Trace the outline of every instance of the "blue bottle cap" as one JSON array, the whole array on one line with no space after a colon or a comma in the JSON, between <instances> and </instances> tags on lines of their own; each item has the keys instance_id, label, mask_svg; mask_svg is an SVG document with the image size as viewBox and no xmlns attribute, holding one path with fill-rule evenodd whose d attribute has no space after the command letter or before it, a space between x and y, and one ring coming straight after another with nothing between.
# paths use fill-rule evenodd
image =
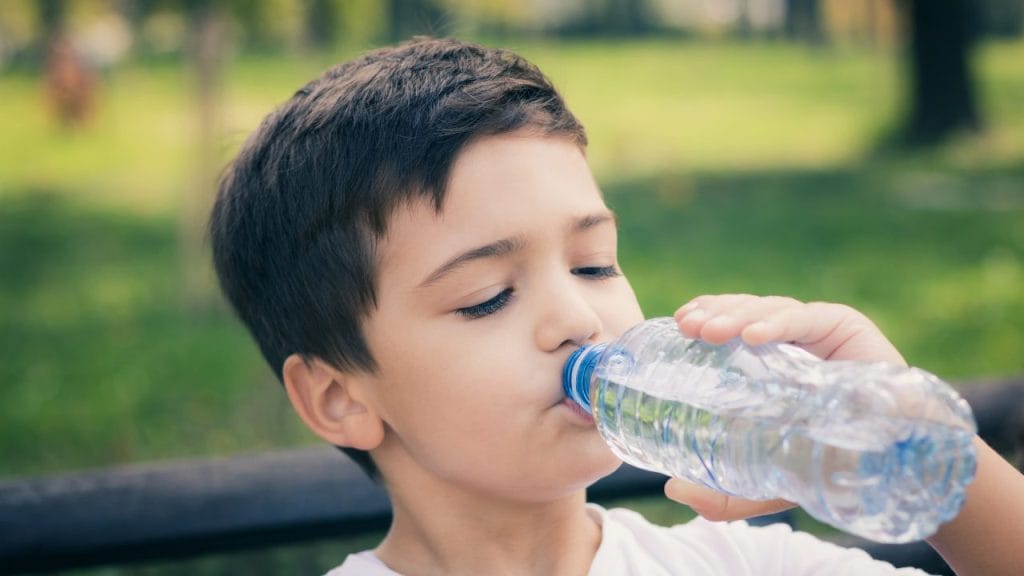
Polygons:
<instances>
[{"instance_id":1,"label":"blue bottle cap","mask_svg":"<svg viewBox=\"0 0 1024 576\"><path fill-rule=\"evenodd\" d=\"M566 396L578 404L588 413L592 413L590 394L590 387L593 371L601 355L607 347L607 344L581 346L570 355L564 367L562 377L562 385Z\"/></svg>"}]
</instances>

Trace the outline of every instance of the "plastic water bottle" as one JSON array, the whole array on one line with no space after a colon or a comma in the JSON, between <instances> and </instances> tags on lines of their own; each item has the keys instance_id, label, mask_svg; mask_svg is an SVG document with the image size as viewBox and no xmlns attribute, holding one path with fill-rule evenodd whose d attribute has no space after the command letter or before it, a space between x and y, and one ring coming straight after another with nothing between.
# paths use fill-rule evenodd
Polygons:
<instances>
[{"instance_id":1,"label":"plastic water bottle","mask_svg":"<svg viewBox=\"0 0 1024 576\"><path fill-rule=\"evenodd\" d=\"M844 531L880 542L898 543L926 538L958 513L976 469L976 450L971 441L977 430L969 405L950 387L929 372L889 364L821 360L802 349L782 343L752 347L737 339L719 346L682 336L673 318L657 318L637 325L613 343L580 347L569 359L562 374L565 394L591 413L600 432L617 456L634 466L689 480L727 494L755 500L782 498L798 503L812 516Z\"/></svg>"}]
</instances>

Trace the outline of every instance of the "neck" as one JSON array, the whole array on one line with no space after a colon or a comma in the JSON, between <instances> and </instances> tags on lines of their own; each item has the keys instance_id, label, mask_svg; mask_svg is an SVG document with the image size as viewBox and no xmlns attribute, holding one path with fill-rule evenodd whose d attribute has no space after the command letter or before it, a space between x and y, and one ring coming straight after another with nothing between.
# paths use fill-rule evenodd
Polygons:
<instances>
[{"instance_id":1,"label":"neck","mask_svg":"<svg viewBox=\"0 0 1024 576\"><path fill-rule=\"evenodd\" d=\"M601 541L601 527L587 514L584 489L553 501L529 502L496 499L492 496L452 487L428 490L421 484L406 482L402 485L388 484L394 513L391 530L376 551L379 558L395 571L410 576L424 574L491 574L498 566L506 574L586 574Z\"/></svg>"}]
</instances>

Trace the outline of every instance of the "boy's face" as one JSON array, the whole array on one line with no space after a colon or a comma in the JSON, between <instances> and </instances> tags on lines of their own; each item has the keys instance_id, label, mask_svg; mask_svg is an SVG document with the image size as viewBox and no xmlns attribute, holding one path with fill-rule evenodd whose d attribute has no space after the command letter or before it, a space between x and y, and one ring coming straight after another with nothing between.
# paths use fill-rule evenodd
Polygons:
<instances>
[{"instance_id":1,"label":"boy's face","mask_svg":"<svg viewBox=\"0 0 1024 576\"><path fill-rule=\"evenodd\" d=\"M643 319L632 288L617 267L615 219L602 200L581 150L568 140L519 133L480 139L463 150L453 167L443 211L438 215L427 201L400 208L390 221L388 234L379 247L378 305L363 328L379 369L368 386L374 407L387 426L384 442L372 453L389 483L408 481L424 487L433 481L492 497L534 501L565 496L613 470L619 464L600 439L592 422L566 402L560 383L561 370L569 354L581 344L610 340Z\"/></svg>"}]
</instances>

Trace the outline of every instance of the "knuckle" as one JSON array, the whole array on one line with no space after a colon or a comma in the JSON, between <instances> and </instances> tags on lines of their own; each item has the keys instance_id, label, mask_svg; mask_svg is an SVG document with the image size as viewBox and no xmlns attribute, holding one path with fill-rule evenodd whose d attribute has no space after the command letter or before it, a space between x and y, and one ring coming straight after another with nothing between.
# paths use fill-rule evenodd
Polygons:
<instances>
[{"instance_id":1,"label":"knuckle","mask_svg":"<svg viewBox=\"0 0 1024 576\"><path fill-rule=\"evenodd\" d=\"M726 521L731 519L725 508L698 510L698 513L707 520L714 522Z\"/></svg>"},{"instance_id":2,"label":"knuckle","mask_svg":"<svg viewBox=\"0 0 1024 576\"><path fill-rule=\"evenodd\" d=\"M867 316L855 308L847 304L817 301L809 304L813 308L824 313L830 313L835 315L843 321L852 324L861 324L870 325L871 323Z\"/></svg>"},{"instance_id":3,"label":"knuckle","mask_svg":"<svg viewBox=\"0 0 1024 576\"><path fill-rule=\"evenodd\" d=\"M763 297L765 300L780 307L792 307L802 305L802 302L792 297L780 295L771 295Z\"/></svg>"}]
</instances>

